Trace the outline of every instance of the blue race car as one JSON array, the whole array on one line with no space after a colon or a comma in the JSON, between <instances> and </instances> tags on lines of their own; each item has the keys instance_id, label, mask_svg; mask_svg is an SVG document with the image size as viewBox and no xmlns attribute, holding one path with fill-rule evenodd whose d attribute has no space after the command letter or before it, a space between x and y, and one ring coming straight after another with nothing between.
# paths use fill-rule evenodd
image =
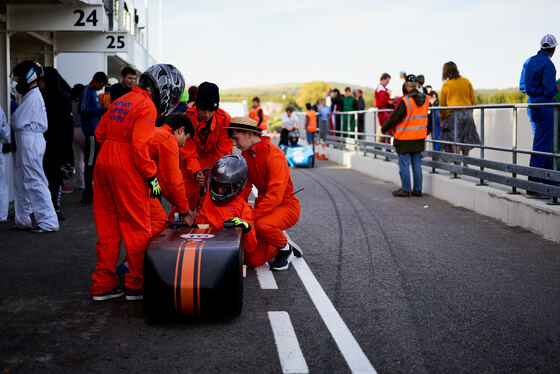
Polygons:
<instances>
[{"instance_id":1,"label":"blue race car","mask_svg":"<svg viewBox=\"0 0 560 374\"><path fill-rule=\"evenodd\" d=\"M290 167L314 167L315 156L314 145L310 145L304 146L298 144L299 136L297 131L290 131L288 135L289 141L289 146L284 145L280 146L286 156L288 163Z\"/></svg>"}]
</instances>

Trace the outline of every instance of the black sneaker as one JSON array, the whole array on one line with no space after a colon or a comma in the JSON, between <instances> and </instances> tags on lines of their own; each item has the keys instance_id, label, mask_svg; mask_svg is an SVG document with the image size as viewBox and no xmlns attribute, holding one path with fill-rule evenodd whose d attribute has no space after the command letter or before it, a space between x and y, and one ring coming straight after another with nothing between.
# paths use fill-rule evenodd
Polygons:
<instances>
[{"instance_id":1,"label":"black sneaker","mask_svg":"<svg viewBox=\"0 0 560 374\"><path fill-rule=\"evenodd\" d=\"M272 263L269 264L270 269L273 270L279 271L283 270L287 270L292 259L294 255L293 254L292 250L291 249L289 250L278 250L278 251L275 258Z\"/></svg>"},{"instance_id":2,"label":"black sneaker","mask_svg":"<svg viewBox=\"0 0 560 374\"><path fill-rule=\"evenodd\" d=\"M143 300L143 291L141 290L136 290L127 288L126 293L126 300L130 301L134 301Z\"/></svg>"},{"instance_id":3,"label":"black sneaker","mask_svg":"<svg viewBox=\"0 0 560 374\"><path fill-rule=\"evenodd\" d=\"M302 249L294 242L292 241L290 237L286 231L283 231L283 233L287 240L291 250L295 257L300 258L302 257L303 253Z\"/></svg>"},{"instance_id":4,"label":"black sneaker","mask_svg":"<svg viewBox=\"0 0 560 374\"><path fill-rule=\"evenodd\" d=\"M92 299L95 301L103 301L111 299L120 297L124 295L124 291L117 287L113 289L113 290L103 294L99 295L92 295Z\"/></svg>"}]
</instances>

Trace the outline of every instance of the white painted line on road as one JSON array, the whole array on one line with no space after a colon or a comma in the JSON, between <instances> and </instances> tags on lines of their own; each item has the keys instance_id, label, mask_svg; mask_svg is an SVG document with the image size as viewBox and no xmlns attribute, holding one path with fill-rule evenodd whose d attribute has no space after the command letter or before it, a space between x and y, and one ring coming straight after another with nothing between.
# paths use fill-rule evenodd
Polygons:
<instances>
[{"instance_id":1,"label":"white painted line on road","mask_svg":"<svg viewBox=\"0 0 560 374\"><path fill-rule=\"evenodd\" d=\"M269 267L268 263L267 263L255 268L257 276L261 289L278 289L278 287L272 272Z\"/></svg>"},{"instance_id":2,"label":"white painted line on road","mask_svg":"<svg viewBox=\"0 0 560 374\"><path fill-rule=\"evenodd\" d=\"M292 263L303 283L310 297L346 361L349 366L352 373L377 373L335 308L312 272L303 258L295 258Z\"/></svg>"},{"instance_id":3,"label":"white painted line on road","mask_svg":"<svg viewBox=\"0 0 560 374\"><path fill-rule=\"evenodd\" d=\"M299 344L288 313L284 311L269 311L268 314L278 352L283 373L300 374L310 373Z\"/></svg>"}]
</instances>

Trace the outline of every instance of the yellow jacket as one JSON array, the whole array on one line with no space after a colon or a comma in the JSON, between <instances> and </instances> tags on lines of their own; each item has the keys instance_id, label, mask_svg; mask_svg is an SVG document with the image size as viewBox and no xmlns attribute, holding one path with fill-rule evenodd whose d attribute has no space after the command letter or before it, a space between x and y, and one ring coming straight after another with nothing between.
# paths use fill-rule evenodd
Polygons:
<instances>
[{"instance_id":1,"label":"yellow jacket","mask_svg":"<svg viewBox=\"0 0 560 374\"><path fill-rule=\"evenodd\" d=\"M469 80L463 77L460 77L456 79L451 79L445 82L442 87L440 97L440 106L470 106L475 104L476 100L473 87ZM451 114L452 110L440 110L439 113L440 118L443 119L447 117Z\"/></svg>"}]
</instances>

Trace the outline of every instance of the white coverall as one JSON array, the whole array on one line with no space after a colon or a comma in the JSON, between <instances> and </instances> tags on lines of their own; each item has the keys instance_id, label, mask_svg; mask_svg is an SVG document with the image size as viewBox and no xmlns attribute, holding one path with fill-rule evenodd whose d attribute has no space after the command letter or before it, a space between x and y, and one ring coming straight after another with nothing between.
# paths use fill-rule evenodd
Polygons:
<instances>
[{"instance_id":1,"label":"white coverall","mask_svg":"<svg viewBox=\"0 0 560 374\"><path fill-rule=\"evenodd\" d=\"M5 167L5 160L4 156L2 152L2 141L4 140L8 141L10 138L10 128L7 122L6 117L1 107L0 110L0 221L6 221L8 216L9 203L9 199L8 186L6 182Z\"/></svg>"},{"instance_id":2,"label":"white coverall","mask_svg":"<svg viewBox=\"0 0 560 374\"><path fill-rule=\"evenodd\" d=\"M52 203L47 181L43 168L43 160L46 144L43 134L48 128L46 109L42 96L38 88L33 88L24 95L22 104L18 107L12 116L11 123L14 128L17 148L15 162L14 178L15 196L15 224L20 228L30 228L32 224L30 215L33 211L37 225L48 231L58 231L59 227L57 216Z\"/></svg>"}]
</instances>

